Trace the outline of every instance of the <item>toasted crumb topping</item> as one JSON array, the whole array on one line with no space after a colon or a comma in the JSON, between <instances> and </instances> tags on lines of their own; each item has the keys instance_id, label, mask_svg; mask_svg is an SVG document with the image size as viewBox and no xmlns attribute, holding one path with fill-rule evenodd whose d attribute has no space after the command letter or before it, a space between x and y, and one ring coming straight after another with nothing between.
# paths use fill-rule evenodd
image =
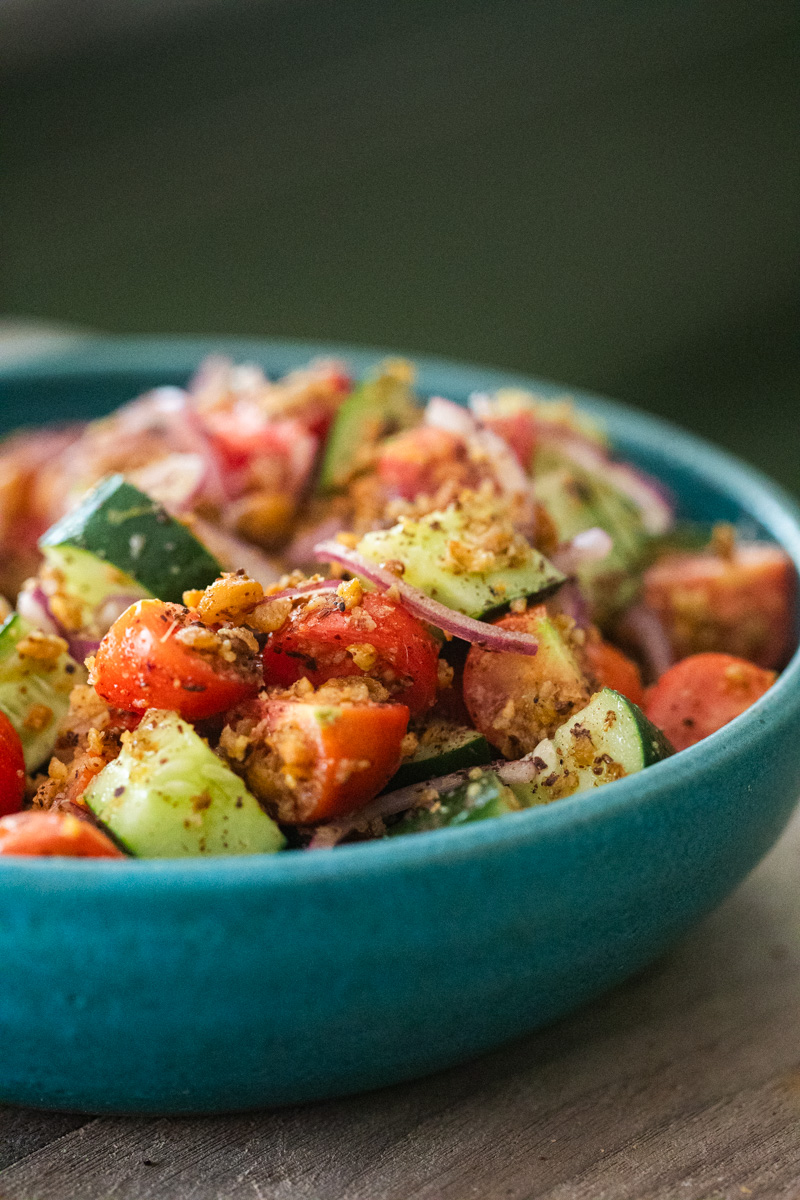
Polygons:
<instances>
[{"instance_id":1,"label":"toasted crumb topping","mask_svg":"<svg viewBox=\"0 0 800 1200\"><path fill-rule=\"evenodd\" d=\"M370 671L375 665L378 659L378 653L375 647L369 643L356 643L346 647L347 652L350 656L357 667L366 672Z\"/></svg>"},{"instance_id":2,"label":"toasted crumb topping","mask_svg":"<svg viewBox=\"0 0 800 1200\"><path fill-rule=\"evenodd\" d=\"M353 579L348 582L341 583L337 588L337 595L344 605L345 611L349 612L360 605L363 597L363 589L359 579Z\"/></svg>"},{"instance_id":3,"label":"toasted crumb topping","mask_svg":"<svg viewBox=\"0 0 800 1200\"><path fill-rule=\"evenodd\" d=\"M45 664L53 664L69 649L66 640L54 634L45 633L39 630L32 630L17 642L16 649L20 659L30 659Z\"/></svg>"},{"instance_id":4,"label":"toasted crumb topping","mask_svg":"<svg viewBox=\"0 0 800 1200\"><path fill-rule=\"evenodd\" d=\"M235 623L240 622L264 597L264 590L261 584L248 577L243 570L235 573L224 573L205 590L196 607L201 620L206 624L213 625L224 621Z\"/></svg>"}]
</instances>

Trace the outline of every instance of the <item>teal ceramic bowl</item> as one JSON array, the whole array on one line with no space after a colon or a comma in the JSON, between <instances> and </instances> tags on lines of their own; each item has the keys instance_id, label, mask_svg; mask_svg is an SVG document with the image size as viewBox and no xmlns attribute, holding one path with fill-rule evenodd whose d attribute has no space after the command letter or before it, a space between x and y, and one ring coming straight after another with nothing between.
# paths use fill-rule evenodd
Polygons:
<instances>
[{"instance_id":1,"label":"teal ceramic bowl","mask_svg":"<svg viewBox=\"0 0 800 1200\"><path fill-rule=\"evenodd\" d=\"M701 744L634 777L581 796L473 826L317 853L199 861L0 860L0 1101L89 1112L210 1112L300 1101L371 1088L444 1068L561 1016L649 963L738 884L778 837L800 792L800 660L797 655L776 685L745 715ZM305 344L134 340L89 344L65 356L1 373L2 417L6 425L104 411L153 384L183 381L205 352L222 349L279 373L319 353L341 353L360 371L381 353ZM604 422L620 451L665 480L677 492L685 515L706 519L748 519L800 561L800 514L792 501L758 473L684 432L609 401L578 395L579 403ZM420 363L420 389L463 400L473 390L520 383L552 394L553 386L480 368L430 360Z\"/></svg>"}]
</instances>

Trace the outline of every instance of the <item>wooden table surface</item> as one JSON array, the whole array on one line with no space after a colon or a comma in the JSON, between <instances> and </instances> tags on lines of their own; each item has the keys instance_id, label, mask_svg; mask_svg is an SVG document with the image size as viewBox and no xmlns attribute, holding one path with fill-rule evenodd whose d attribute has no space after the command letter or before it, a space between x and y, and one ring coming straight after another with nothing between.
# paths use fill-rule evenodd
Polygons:
<instances>
[{"instance_id":1,"label":"wooden table surface","mask_svg":"<svg viewBox=\"0 0 800 1200\"><path fill-rule=\"evenodd\" d=\"M800 1196L800 813L777 847L736 893L661 962L570 1018L460 1068L418 1082L340 1101L219 1118L98 1118L0 1108L0 1200L402 1200L733 1200Z\"/></svg>"},{"instance_id":2,"label":"wooden table surface","mask_svg":"<svg viewBox=\"0 0 800 1200\"><path fill-rule=\"evenodd\" d=\"M572 1017L458 1069L418 1082L349 1099L261 1113L215 1118L93 1118L0 1107L0 1200L485 1200L722 1200L800 1198L800 811L780 843L738 891L664 960ZM0 358L24 357L46 340L39 327L0 325Z\"/></svg>"}]
</instances>

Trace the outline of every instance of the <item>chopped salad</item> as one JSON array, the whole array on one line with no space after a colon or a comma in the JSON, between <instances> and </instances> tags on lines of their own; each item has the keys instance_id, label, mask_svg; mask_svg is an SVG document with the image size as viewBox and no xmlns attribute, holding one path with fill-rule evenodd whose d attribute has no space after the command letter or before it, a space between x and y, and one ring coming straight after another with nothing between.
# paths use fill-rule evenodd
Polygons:
<instances>
[{"instance_id":1,"label":"chopped salad","mask_svg":"<svg viewBox=\"0 0 800 1200\"><path fill-rule=\"evenodd\" d=\"M231 855L329 849L345 842L392 838L493 818L607 785L689 747L737 717L770 687L793 649L794 570L784 550L725 524L708 527L680 523L664 486L614 454L603 432L567 400L549 401L515 388L472 397L467 408L440 397L417 399L412 364L392 359L356 383L341 363L319 362L272 382L257 368L213 358L184 389L160 388L90 425L15 434L0 445L0 584L9 598L0 634L0 853L124 858Z\"/></svg>"}]
</instances>

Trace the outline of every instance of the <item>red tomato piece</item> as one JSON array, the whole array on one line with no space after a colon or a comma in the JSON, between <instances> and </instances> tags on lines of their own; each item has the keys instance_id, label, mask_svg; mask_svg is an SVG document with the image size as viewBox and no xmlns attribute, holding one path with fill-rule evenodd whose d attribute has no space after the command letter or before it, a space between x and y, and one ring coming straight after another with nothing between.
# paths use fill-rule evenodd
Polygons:
<instances>
[{"instance_id":1,"label":"red tomato piece","mask_svg":"<svg viewBox=\"0 0 800 1200\"><path fill-rule=\"evenodd\" d=\"M25 766L23 750L20 738L6 714L0 710L0 816L17 812L21 807L25 791Z\"/></svg>"},{"instance_id":2,"label":"red tomato piece","mask_svg":"<svg viewBox=\"0 0 800 1200\"><path fill-rule=\"evenodd\" d=\"M0 821L0 855L126 858L108 836L89 822L78 818L74 814L51 811L31 810L2 817Z\"/></svg>"},{"instance_id":3,"label":"red tomato piece","mask_svg":"<svg viewBox=\"0 0 800 1200\"><path fill-rule=\"evenodd\" d=\"M590 667L601 686L611 688L621 694L641 708L645 705L645 694L638 666L619 649L603 639L596 641L588 641L584 649Z\"/></svg>"},{"instance_id":4,"label":"red tomato piece","mask_svg":"<svg viewBox=\"0 0 800 1200\"><path fill-rule=\"evenodd\" d=\"M425 626L400 605L379 593L365 593L360 604L350 611L341 611L342 603L337 597L317 609L304 604L295 608L286 624L271 636L263 652L264 679L267 685L288 686L305 676L317 687L332 678L367 675L377 679L415 715L427 710L436 700L438 665L438 644Z\"/></svg>"},{"instance_id":5,"label":"red tomato piece","mask_svg":"<svg viewBox=\"0 0 800 1200\"><path fill-rule=\"evenodd\" d=\"M730 558L710 553L668 555L648 569L644 577L644 602L662 618L678 659L704 650L731 653L766 668L781 668L791 649L793 640L792 621L796 574L790 559L780 547L770 543L753 543L736 546Z\"/></svg>"},{"instance_id":6,"label":"red tomato piece","mask_svg":"<svg viewBox=\"0 0 800 1200\"><path fill-rule=\"evenodd\" d=\"M343 703L335 705L278 698L259 702L264 740L264 753L255 755L246 778L253 790L275 808L279 819L287 823L310 823L328 819L366 804L381 791L401 762L401 745L408 727L409 711L407 705L391 703Z\"/></svg>"},{"instance_id":7,"label":"red tomato piece","mask_svg":"<svg viewBox=\"0 0 800 1200\"><path fill-rule=\"evenodd\" d=\"M411 499L421 494L435 494L441 484L449 480L454 480L465 485L475 481L475 473L468 462L463 440L451 432L435 427L420 425L388 440L382 445L377 464L378 476L389 495Z\"/></svg>"},{"instance_id":8,"label":"red tomato piece","mask_svg":"<svg viewBox=\"0 0 800 1200\"><path fill-rule=\"evenodd\" d=\"M493 623L501 628L533 634L539 641L538 653L534 656L491 651L473 645L467 655L463 679L463 696L475 727L508 758L517 758L534 749L541 739L549 736L588 700L592 690L575 645L570 640L571 623L562 618L549 616L545 605L539 605L521 614L510 614Z\"/></svg>"},{"instance_id":9,"label":"red tomato piece","mask_svg":"<svg viewBox=\"0 0 800 1200\"><path fill-rule=\"evenodd\" d=\"M93 680L96 691L115 707L130 712L142 712L151 707L173 710L189 721L212 716L231 708L257 693L262 682L259 655L236 639L231 643L237 651L236 662L228 662L222 654L224 637L203 625L190 610L180 605L147 598L135 604L120 616L103 639L95 657Z\"/></svg>"},{"instance_id":10,"label":"red tomato piece","mask_svg":"<svg viewBox=\"0 0 800 1200\"><path fill-rule=\"evenodd\" d=\"M523 468L527 471L531 468L536 448L537 438L536 421L533 413L525 410L510 413L491 415L483 418L482 422L485 426L504 440L512 450Z\"/></svg>"},{"instance_id":11,"label":"red tomato piece","mask_svg":"<svg viewBox=\"0 0 800 1200\"><path fill-rule=\"evenodd\" d=\"M646 693L645 712L649 719L662 730L678 751L685 749L713 733L742 713L767 691L776 678L775 672L762 669L752 663L728 654L709 652L688 657L667 670Z\"/></svg>"}]
</instances>

